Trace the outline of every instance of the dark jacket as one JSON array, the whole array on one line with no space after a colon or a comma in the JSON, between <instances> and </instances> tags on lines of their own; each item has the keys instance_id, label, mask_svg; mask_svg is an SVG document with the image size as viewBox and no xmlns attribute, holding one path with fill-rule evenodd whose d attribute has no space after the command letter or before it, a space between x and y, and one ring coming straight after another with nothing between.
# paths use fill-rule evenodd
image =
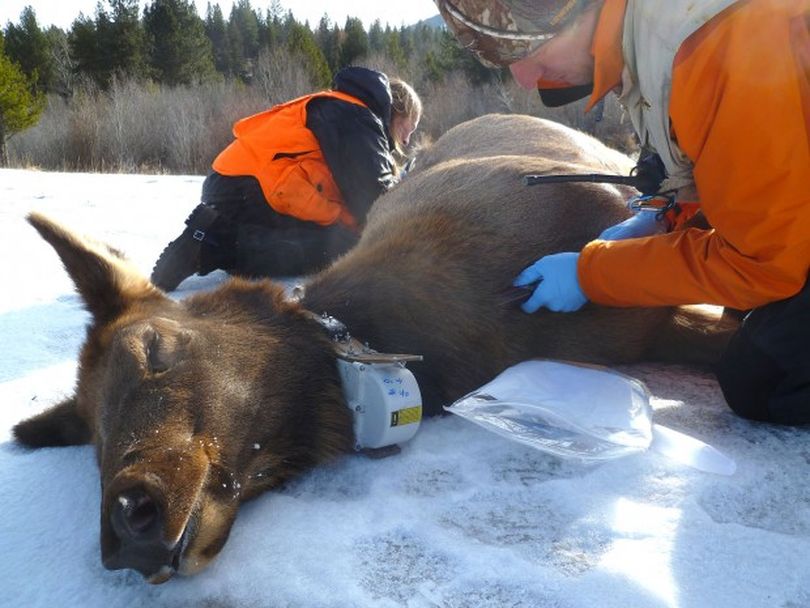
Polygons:
<instances>
[{"instance_id":1,"label":"dark jacket","mask_svg":"<svg viewBox=\"0 0 810 608\"><path fill-rule=\"evenodd\" d=\"M391 107L391 95L386 74L360 67L349 67L341 70L335 76L333 88L359 99L367 105L368 109L345 101L326 98L314 98L307 106L307 126L316 136L328 166L348 208L361 225L365 222L366 214L376 198L396 183L395 162L391 153L394 148L393 139L390 135Z\"/></svg>"}]
</instances>

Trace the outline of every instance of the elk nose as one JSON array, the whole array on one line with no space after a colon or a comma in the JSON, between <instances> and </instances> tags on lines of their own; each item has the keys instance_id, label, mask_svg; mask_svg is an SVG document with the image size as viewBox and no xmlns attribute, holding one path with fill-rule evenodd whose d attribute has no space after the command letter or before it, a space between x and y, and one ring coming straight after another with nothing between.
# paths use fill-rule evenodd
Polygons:
<instances>
[{"instance_id":1,"label":"elk nose","mask_svg":"<svg viewBox=\"0 0 810 608\"><path fill-rule=\"evenodd\" d=\"M117 496L111 512L111 523L114 531L124 543L131 542L139 543L154 540L160 537L162 530L162 523L161 510L153 498L144 489L132 489L121 493Z\"/></svg>"},{"instance_id":2,"label":"elk nose","mask_svg":"<svg viewBox=\"0 0 810 608\"><path fill-rule=\"evenodd\" d=\"M102 522L102 560L106 568L113 570L130 568L138 571L151 583L165 582L176 571L179 557L179 543L169 548L163 538L165 526L165 503L160 500L160 493L148 485L135 485L112 495L107 523Z\"/></svg>"}]
</instances>

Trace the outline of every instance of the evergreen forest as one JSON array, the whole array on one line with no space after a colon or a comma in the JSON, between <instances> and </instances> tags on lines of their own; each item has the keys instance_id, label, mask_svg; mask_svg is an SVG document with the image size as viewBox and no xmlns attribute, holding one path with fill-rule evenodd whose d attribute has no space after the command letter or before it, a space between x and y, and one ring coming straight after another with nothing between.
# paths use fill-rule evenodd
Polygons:
<instances>
[{"instance_id":1,"label":"evergreen forest","mask_svg":"<svg viewBox=\"0 0 810 608\"><path fill-rule=\"evenodd\" d=\"M137 0L101 0L92 16L79 14L67 31L54 26L43 27L31 6L24 9L16 22L8 22L0 31L0 166L29 167L54 170L146 172L205 174L213 157L230 142L233 121L306 93L329 87L334 74L345 65L363 65L409 81L422 97L425 109L413 152L459 122L490 112L517 112L549 117L592 133L615 146L632 152L632 139L615 102L605 103L586 115L581 103L553 111L542 107L535 93L520 90L505 70L486 69L456 43L437 16L427 21L395 27L376 21L368 25L353 16L338 24L325 15L315 24L297 21L279 0L257 7L248 0L237 0L226 16L218 4L209 2L205 15L199 15L192 0L149 0L141 9Z\"/></svg>"}]
</instances>

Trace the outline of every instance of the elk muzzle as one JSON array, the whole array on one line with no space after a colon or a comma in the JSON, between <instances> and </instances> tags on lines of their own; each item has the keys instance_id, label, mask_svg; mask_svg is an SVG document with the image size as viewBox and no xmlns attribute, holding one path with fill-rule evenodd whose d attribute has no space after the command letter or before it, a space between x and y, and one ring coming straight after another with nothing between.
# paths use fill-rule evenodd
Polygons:
<instances>
[{"instance_id":1,"label":"elk muzzle","mask_svg":"<svg viewBox=\"0 0 810 608\"><path fill-rule=\"evenodd\" d=\"M148 582L155 584L165 582L179 570L186 550L196 533L196 518L209 470L209 461L202 450L185 451L164 448L139 453L135 462L115 475L104 489L101 517L101 544L103 565L108 569L134 569L141 573Z\"/></svg>"},{"instance_id":2,"label":"elk muzzle","mask_svg":"<svg viewBox=\"0 0 810 608\"><path fill-rule=\"evenodd\" d=\"M114 551L103 556L104 567L113 570L127 568L137 570L151 583L158 583L166 581L178 570L180 559L188 537L188 524L184 529L178 541L167 540L166 527L166 515L167 503L159 491L145 483L138 486L134 486L117 494L112 500L108 518L116 547Z\"/></svg>"}]
</instances>

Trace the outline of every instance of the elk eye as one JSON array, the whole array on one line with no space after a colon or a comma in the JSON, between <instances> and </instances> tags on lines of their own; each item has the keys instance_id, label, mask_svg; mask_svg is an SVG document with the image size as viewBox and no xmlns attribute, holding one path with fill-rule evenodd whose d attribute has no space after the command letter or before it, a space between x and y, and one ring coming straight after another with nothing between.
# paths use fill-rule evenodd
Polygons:
<instances>
[{"instance_id":1,"label":"elk eye","mask_svg":"<svg viewBox=\"0 0 810 608\"><path fill-rule=\"evenodd\" d=\"M160 335L156 332L151 332L146 337L146 358L148 366L150 372L156 374L164 372L168 370L170 366L169 358Z\"/></svg>"}]
</instances>

